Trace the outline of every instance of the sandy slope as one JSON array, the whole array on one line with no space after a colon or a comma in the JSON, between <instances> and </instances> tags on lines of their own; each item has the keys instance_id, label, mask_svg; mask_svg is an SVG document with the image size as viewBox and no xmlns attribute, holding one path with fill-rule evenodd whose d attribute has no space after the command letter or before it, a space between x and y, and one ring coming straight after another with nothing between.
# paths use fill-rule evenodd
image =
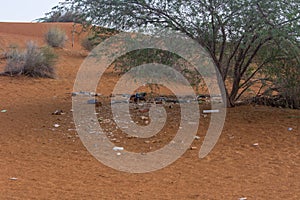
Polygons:
<instances>
[{"instance_id":1,"label":"sandy slope","mask_svg":"<svg viewBox=\"0 0 300 200\"><path fill-rule=\"evenodd\" d=\"M0 199L237 199L243 197L250 199L300 199L300 125L300 111L257 106L245 106L229 109L225 126L220 139L212 152L201 161L198 157L198 150L188 150L180 159L170 166L159 171L145 174L128 174L114 170L98 162L84 147L73 129L71 93L78 68L84 59L79 46L79 38L73 50L69 42L65 49L56 50L60 57L57 67L57 79L32 79L25 77L0 77L0 110L7 110L7 113L0 113ZM14 42L22 46L26 40L35 40L43 45L43 34L51 24L22 24L0 23L0 40L1 48ZM201 126L198 133L202 140L193 142L192 146L200 147L208 124L208 118L200 118ZM121 145L130 148L155 146L157 144L134 144L126 139L118 138ZM105 88L110 88L117 78L117 74L109 73L106 77L106 84L103 93L110 93ZM159 143L166 143L170 141L170 137L176 130L174 126L167 129L167 133L159 138ZM67 114L59 116L50 115L57 109L63 109ZM72 24L54 24L62 27L69 33L72 28ZM175 109L170 111L172 116L179 115ZM52 127L56 123L61 124L59 128ZM18 180L10 180L14 176ZM252 145L258 143L258 148ZM289 127L294 129L288 132ZM104 106L103 111L108 107Z\"/></svg>"}]
</instances>

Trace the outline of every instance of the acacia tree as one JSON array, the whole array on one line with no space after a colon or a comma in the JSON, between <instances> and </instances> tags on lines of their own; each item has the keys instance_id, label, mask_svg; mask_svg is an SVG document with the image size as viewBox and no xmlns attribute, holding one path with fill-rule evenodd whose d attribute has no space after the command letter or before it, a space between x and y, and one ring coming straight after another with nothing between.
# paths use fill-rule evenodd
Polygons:
<instances>
[{"instance_id":1,"label":"acacia tree","mask_svg":"<svg viewBox=\"0 0 300 200\"><path fill-rule=\"evenodd\" d=\"M94 25L109 27L124 31L135 30L143 28L148 31L155 28L169 28L182 33L196 41L208 51L214 62L221 74L223 83L227 81L232 84L226 88L227 101L229 106L234 106L235 102L248 87L253 77L265 67L268 63L277 58L278 54L269 54L261 59L256 59L260 53L261 49L274 48L273 41L284 41L290 45L283 48L294 48L299 45L299 36L300 2L296 0L193 0L186 1L180 0L71 0L67 0L55 9L58 10L70 10L79 11L84 14L85 19ZM281 52L281 48L279 44L277 52Z\"/></svg>"}]
</instances>

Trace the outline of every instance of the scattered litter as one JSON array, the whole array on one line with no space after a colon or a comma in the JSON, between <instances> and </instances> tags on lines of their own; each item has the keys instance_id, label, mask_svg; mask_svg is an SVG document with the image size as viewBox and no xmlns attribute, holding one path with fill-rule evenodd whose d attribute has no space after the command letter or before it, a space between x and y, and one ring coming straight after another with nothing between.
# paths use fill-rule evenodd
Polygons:
<instances>
[{"instance_id":1,"label":"scattered litter","mask_svg":"<svg viewBox=\"0 0 300 200\"><path fill-rule=\"evenodd\" d=\"M239 198L239 200L247 200L247 197L241 197L243 198Z\"/></svg>"},{"instance_id":2,"label":"scattered litter","mask_svg":"<svg viewBox=\"0 0 300 200\"><path fill-rule=\"evenodd\" d=\"M1 113L6 113L8 111L6 110L2 110Z\"/></svg>"},{"instance_id":3,"label":"scattered litter","mask_svg":"<svg viewBox=\"0 0 300 200\"><path fill-rule=\"evenodd\" d=\"M156 104L161 104L167 101L167 98L165 97L156 97L154 101L155 101Z\"/></svg>"},{"instance_id":4,"label":"scattered litter","mask_svg":"<svg viewBox=\"0 0 300 200\"><path fill-rule=\"evenodd\" d=\"M72 97L80 95L85 96L100 96L103 94L99 94L94 92L85 92L82 91L78 92L72 92L72 96L74 96Z\"/></svg>"},{"instance_id":5,"label":"scattered litter","mask_svg":"<svg viewBox=\"0 0 300 200\"><path fill-rule=\"evenodd\" d=\"M118 151L117 156L120 156L122 154L119 152Z\"/></svg>"},{"instance_id":6,"label":"scattered litter","mask_svg":"<svg viewBox=\"0 0 300 200\"><path fill-rule=\"evenodd\" d=\"M106 124L111 122L111 120L109 119L104 119L102 122Z\"/></svg>"},{"instance_id":7,"label":"scattered litter","mask_svg":"<svg viewBox=\"0 0 300 200\"><path fill-rule=\"evenodd\" d=\"M192 147L189 149L193 150L197 150L197 147Z\"/></svg>"},{"instance_id":8,"label":"scattered litter","mask_svg":"<svg viewBox=\"0 0 300 200\"><path fill-rule=\"evenodd\" d=\"M129 103L129 101L127 100L114 100L110 102L112 103L110 104L116 104Z\"/></svg>"},{"instance_id":9,"label":"scattered litter","mask_svg":"<svg viewBox=\"0 0 300 200\"><path fill-rule=\"evenodd\" d=\"M144 120L148 120L149 118L145 116L141 116L141 119Z\"/></svg>"},{"instance_id":10,"label":"scattered litter","mask_svg":"<svg viewBox=\"0 0 300 200\"><path fill-rule=\"evenodd\" d=\"M64 110L56 110L56 111L51 114L54 115L61 115L66 114L62 111Z\"/></svg>"},{"instance_id":11,"label":"scattered litter","mask_svg":"<svg viewBox=\"0 0 300 200\"><path fill-rule=\"evenodd\" d=\"M147 108L143 109L140 109L139 112L141 113L145 113L149 112L149 109Z\"/></svg>"},{"instance_id":12,"label":"scattered litter","mask_svg":"<svg viewBox=\"0 0 300 200\"><path fill-rule=\"evenodd\" d=\"M90 92L90 96L96 96L98 95L94 92Z\"/></svg>"},{"instance_id":13,"label":"scattered litter","mask_svg":"<svg viewBox=\"0 0 300 200\"><path fill-rule=\"evenodd\" d=\"M233 135L228 135L229 139L232 140L235 138Z\"/></svg>"},{"instance_id":14,"label":"scattered litter","mask_svg":"<svg viewBox=\"0 0 300 200\"><path fill-rule=\"evenodd\" d=\"M99 102L95 99L91 99L86 102L89 104L97 104Z\"/></svg>"},{"instance_id":15,"label":"scattered litter","mask_svg":"<svg viewBox=\"0 0 300 200\"><path fill-rule=\"evenodd\" d=\"M54 124L55 129L56 128L60 127L60 125L58 124Z\"/></svg>"},{"instance_id":16,"label":"scattered litter","mask_svg":"<svg viewBox=\"0 0 300 200\"><path fill-rule=\"evenodd\" d=\"M146 101L146 98L145 98L147 94L146 92L139 92L141 93L136 93L136 94L131 96L130 99L130 100L135 102L136 103L140 101Z\"/></svg>"},{"instance_id":17,"label":"scattered litter","mask_svg":"<svg viewBox=\"0 0 300 200\"><path fill-rule=\"evenodd\" d=\"M259 146L259 143L254 143L253 146L255 146L255 147Z\"/></svg>"},{"instance_id":18,"label":"scattered litter","mask_svg":"<svg viewBox=\"0 0 300 200\"><path fill-rule=\"evenodd\" d=\"M199 136L195 136L194 139L199 140L200 140L200 137Z\"/></svg>"},{"instance_id":19,"label":"scattered litter","mask_svg":"<svg viewBox=\"0 0 300 200\"><path fill-rule=\"evenodd\" d=\"M203 110L204 115L205 114L212 113L219 113L221 111L219 110Z\"/></svg>"},{"instance_id":20,"label":"scattered litter","mask_svg":"<svg viewBox=\"0 0 300 200\"><path fill-rule=\"evenodd\" d=\"M15 181L19 179L15 177L11 177L10 180Z\"/></svg>"},{"instance_id":21,"label":"scattered litter","mask_svg":"<svg viewBox=\"0 0 300 200\"><path fill-rule=\"evenodd\" d=\"M73 97L78 95L80 93L76 92L72 92L71 94Z\"/></svg>"},{"instance_id":22,"label":"scattered litter","mask_svg":"<svg viewBox=\"0 0 300 200\"><path fill-rule=\"evenodd\" d=\"M116 151L123 151L124 149L124 147L114 147L113 150Z\"/></svg>"},{"instance_id":23,"label":"scattered litter","mask_svg":"<svg viewBox=\"0 0 300 200\"><path fill-rule=\"evenodd\" d=\"M208 100L209 100L210 96L210 95L201 94L197 96L197 100L203 102L204 102Z\"/></svg>"},{"instance_id":24,"label":"scattered litter","mask_svg":"<svg viewBox=\"0 0 300 200\"><path fill-rule=\"evenodd\" d=\"M137 138L139 137L135 135L127 135L126 138L130 139Z\"/></svg>"},{"instance_id":25,"label":"scattered litter","mask_svg":"<svg viewBox=\"0 0 300 200\"><path fill-rule=\"evenodd\" d=\"M290 127L289 129L288 127L288 131L292 131L294 129Z\"/></svg>"}]
</instances>

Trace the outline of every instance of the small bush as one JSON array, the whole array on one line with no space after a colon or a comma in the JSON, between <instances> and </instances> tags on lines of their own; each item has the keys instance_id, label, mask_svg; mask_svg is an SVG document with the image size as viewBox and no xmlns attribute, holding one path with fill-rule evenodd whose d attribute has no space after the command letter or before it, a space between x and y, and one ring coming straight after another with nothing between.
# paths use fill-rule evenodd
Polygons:
<instances>
[{"instance_id":1,"label":"small bush","mask_svg":"<svg viewBox=\"0 0 300 200\"><path fill-rule=\"evenodd\" d=\"M65 43L67 40L68 39L66 33L62 30L56 27L53 27L52 29L51 27L45 35L45 39L49 46L54 47L64 47Z\"/></svg>"},{"instance_id":2,"label":"small bush","mask_svg":"<svg viewBox=\"0 0 300 200\"><path fill-rule=\"evenodd\" d=\"M5 67L5 72L10 74L11 75L18 74L22 74L23 72L23 67L25 60L25 55L23 51L22 53L16 45L15 47L11 47L9 52L6 52L5 55L7 59L7 63Z\"/></svg>"},{"instance_id":3,"label":"small bush","mask_svg":"<svg viewBox=\"0 0 300 200\"><path fill-rule=\"evenodd\" d=\"M29 42L24 52L20 51L18 48L14 48L8 53L9 57L7 63L5 67L5 74L16 75L24 75L32 77L54 78L55 72L54 66L57 60L57 56L50 47L46 47L40 48L33 42Z\"/></svg>"}]
</instances>

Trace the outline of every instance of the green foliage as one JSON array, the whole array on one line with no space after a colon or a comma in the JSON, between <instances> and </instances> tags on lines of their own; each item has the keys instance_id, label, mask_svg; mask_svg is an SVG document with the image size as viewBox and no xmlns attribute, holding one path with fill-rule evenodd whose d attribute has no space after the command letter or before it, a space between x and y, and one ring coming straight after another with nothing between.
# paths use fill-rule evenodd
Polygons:
<instances>
[{"instance_id":1,"label":"green foliage","mask_svg":"<svg viewBox=\"0 0 300 200\"><path fill-rule=\"evenodd\" d=\"M264 73L273 84L272 88L276 91L285 99L286 103L286 107L295 108L300 108L300 86L299 88L300 82L300 48L296 46L292 43L288 41L283 38L280 40L273 44L273 49L265 49L261 53L260 57L265 57L265 54L277 54L276 59L274 59L268 63L264 70Z\"/></svg>"},{"instance_id":2,"label":"green foliage","mask_svg":"<svg viewBox=\"0 0 300 200\"><path fill-rule=\"evenodd\" d=\"M235 102L247 88L255 74L260 72L266 67L268 63L280 56L279 52L274 52L261 59L256 59L263 48L267 49L272 47L273 42L284 38L285 40L299 45L300 28L299 24L300 18L300 2L297 0L267 0L263 1L259 0L239 0L231 1L215 0L205 1L192 0L188 1L176 0L161 1L155 0L99 0L95 1L85 0L69 0L62 3L53 10L53 12L70 10L83 13L83 18L91 25L108 27L124 31L143 31L154 35L158 33L156 30L165 29L171 29L182 33L195 40L207 50L221 74L223 83L230 78L232 84L226 91L229 104L233 106ZM258 61L256 70L249 69L255 61Z\"/></svg>"},{"instance_id":3,"label":"green foliage","mask_svg":"<svg viewBox=\"0 0 300 200\"><path fill-rule=\"evenodd\" d=\"M118 33L119 32L113 29L104 28L100 27L91 27L90 30L90 34L81 41L81 46L85 48L86 50L90 51L92 50L103 41L108 38Z\"/></svg>"},{"instance_id":4,"label":"green foliage","mask_svg":"<svg viewBox=\"0 0 300 200\"><path fill-rule=\"evenodd\" d=\"M97 45L101 43L102 39L94 35L90 35L86 37L81 41L81 46L88 51L90 51L94 49Z\"/></svg>"},{"instance_id":5,"label":"green foliage","mask_svg":"<svg viewBox=\"0 0 300 200\"><path fill-rule=\"evenodd\" d=\"M45 39L49 46L50 45L52 47L64 47L65 43L66 42L68 38L65 32L62 30L56 27L51 27L45 35Z\"/></svg>"},{"instance_id":6,"label":"green foliage","mask_svg":"<svg viewBox=\"0 0 300 200\"><path fill-rule=\"evenodd\" d=\"M196 86L201 82L201 76L196 69L192 67L192 65L183 59L179 56L173 53L166 51L158 49L142 49L138 50L132 51L122 56L115 61L113 65L116 70L123 72L127 72L132 68L138 66L151 63L156 63L168 66L172 66L175 69L188 80L191 82L191 85ZM148 69L146 74L145 71L147 70L141 70L135 73L135 77L144 78L148 78L148 72L157 73L155 77L160 77L166 80L171 80L177 76L174 72L161 70L157 72L150 69ZM180 80L179 76L177 80Z\"/></svg>"},{"instance_id":7,"label":"green foliage","mask_svg":"<svg viewBox=\"0 0 300 200\"><path fill-rule=\"evenodd\" d=\"M56 11L54 12L46 13L46 16L42 18L37 19L37 21L42 22L70 22L79 23L83 23L84 20L82 20L82 14L78 13L79 12L68 11L62 12L64 11Z\"/></svg>"},{"instance_id":8,"label":"green foliage","mask_svg":"<svg viewBox=\"0 0 300 200\"><path fill-rule=\"evenodd\" d=\"M26 49L23 53L18 47L13 48L7 53L8 57L7 65L5 67L5 73L12 75L24 75L32 77L54 78L55 72L54 66L57 60L57 56L50 47L44 47L40 48L33 42L28 42Z\"/></svg>"}]
</instances>

